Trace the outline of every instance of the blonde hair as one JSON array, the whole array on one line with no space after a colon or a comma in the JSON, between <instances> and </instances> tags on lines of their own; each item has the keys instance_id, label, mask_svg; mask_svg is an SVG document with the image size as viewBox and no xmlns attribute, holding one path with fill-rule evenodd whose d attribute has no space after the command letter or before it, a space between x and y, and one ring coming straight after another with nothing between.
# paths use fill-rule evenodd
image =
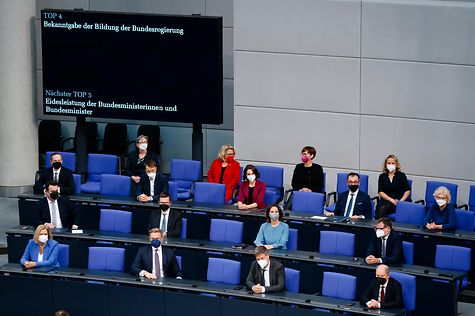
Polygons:
<instances>
[{"instance_id":1,"label":"blonde hair","mask_svg":"<svg viewBox=\"0 0 475 316\"><path fill-rule=\"evenodd\" d=\"M219 152L218 153L217 158L221 159L223 161L227 160L225 155L227 150L230 149L236 154L235 148L231 145L227 144L224 144L221 148Z\"/></svg>"},{"instance_id":2,"label":"blonde hair","mask_svg":"<svg viewBox=\"0 0 475 316\"><path fill-rule=\"evenodd\" d=\"M43 230L46 230L48 235L48 239L51 240L53 239L53 236L51 230L46 225L42 224L40 226L39 224L34 233L33 239L36 243L40 244L39 239L40 232Z\"/></svg>"},{"instance_id":3,"label":"blonde hair","mask_svg":"<svg viewBox=\"0 0 475 316\"><path fill-rule=\"evenodd\" d=\"M434 192L433 195L435 199L437 195L442 193L446 198L447 199L447 203L448 205L451 201L451 196L450 192L447 187L443 186L439 186Z\"/></svg>"},{"instance_id":4,"label":"blonde hair","mask_svg":"<svg viewBox=\"0 0 475 316\"><path fill-rule=\"evenodd\" d=\"M161 229L157 228L153 228L149 230L149 236L153 233L160 233L163 238L163 231Z\"/></svg>"},{"instance_id":5,"label":"blonde hair","mask_svg":"<svg viewBox=\"0 0 475 316\"><path fill-rule=\"evenodd\" d=\"M389 171L386 166L387 164L388 159L392 158L393 159L395 160L396 166L396 171L400 171L401 167L398 159L395 155L391 154L385 158L383 165L383 172L385 173L389 173Z\"/></svg>"}]
</instances>

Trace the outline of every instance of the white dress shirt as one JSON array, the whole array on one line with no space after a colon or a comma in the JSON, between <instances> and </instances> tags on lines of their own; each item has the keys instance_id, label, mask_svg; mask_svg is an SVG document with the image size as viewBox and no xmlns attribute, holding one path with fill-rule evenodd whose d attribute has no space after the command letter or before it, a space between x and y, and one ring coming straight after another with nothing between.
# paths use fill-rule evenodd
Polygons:
<instances>
[{"instance_id":1,"label":"white dress shirt","mask_svg":"<svg viewBox=\"0 0 475 316\"><path fill-rule=\"evenodd\" d=\"M262 293L265 293L265 288L266 286L270 286L270 274L269 276L270 266L271 264L269 260L269 263L265 269L264 270L264 284L262 288Z\"/></svg>"},{"instance_id":2,"label":"white dress shirt","mask_svg":"<svg viewBox=\"0 0 475 316\"><path fill-rule=\"evenodd\" d=\"M53 216L55 216L56 220L56 228L63 228L62 222L60 217L59 206L57 200L52 201L48 199L47 198L49 210L50 213L51 223L53 223ZM54 204L56 208L56 214L53 215L52 204Z\"/></svg>"},{"instance_id":3,"label":"white dress shirt","mask_svg":"<svg viewBox=\"0 0 475 316\"><path fill-rule=\"evenodd\" d=\"M349 191L349 192L346 203L345 204L345 214L352 196L353 194L353 203L351 208L348 214L348 217L351 217L353 215L353 211L356 203L356 198L359 191L358 189L357 191L353 192Z\"/></svg>"}]
</instances>

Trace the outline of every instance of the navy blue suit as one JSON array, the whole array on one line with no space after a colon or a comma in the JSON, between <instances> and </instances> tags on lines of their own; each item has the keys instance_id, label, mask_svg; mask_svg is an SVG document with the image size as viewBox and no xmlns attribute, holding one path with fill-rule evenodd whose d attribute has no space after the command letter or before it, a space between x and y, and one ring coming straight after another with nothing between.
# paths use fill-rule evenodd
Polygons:
<instances>
[{"instance_id":1,"label":"navy blue suit","mask_svg":"<svg viewBox=\"0 0 475 316\"><path fill-rule=\"evenodd\" d=\"M154 184L154 192L153 201L158 201L160 193L164 192L168 192L169 190L168 177L164 176L159 173L157 173L155 177ZM137 196L144 194L148 196L151 196L150 191L151 193L150 182L149 178L147 174L142 174L140 178L139 187L138 185L137 192Z\"/></svg>"},{"instance_id":2,"label":"navy blue suit","mask_svg":"<svg viewBox=\"0 0 475 316\"><path fill-rule=\"evenodd\" d=\"M152 274L153 266L153 259L152 246L148 245L140 248L131 267L131 274L138 276L141 271L144 270ZM182 275L175 255L172 249L165 247L161 247L162 253L162 266L165 277L181 277Z\"/></svg>"},{"instance_id":3,"label":"navy blue suit","mask_svg":"<svg viewBox=\"0 0 475 316\"><path fill-rule=\"evenodd\" d=\"M381 257L382 246L382 242L381 238L377 238L375 233L372 234L370 245L367 251L366 256L373 255L374 257L382 259L382 263L385 264L405 263L404 255L402 245L402 241L398 233L391 229L391 232L388 236L386 243L386 257Z\"/></svg>"},{"instance_id":4,"label":"navy blue suit","mask_svg":"<svg viewBox=\"0 0 475 316\"><path fill-rule=\"evenodd\" d=\"M64 228L70 228L74 225L79 225L79 217L76 209L74 205L66 198L58 197L57 202L59 208L59 212L62 224ZM51 223L51 219L48 202L49 204L49 200L45 197L41 199L36 203L35 208L35 212L37 216L36 225L47 223Z\"/></svg>"},{"instance_id":5,"label":"navy blue suit","mask_svg":"<svg viewBox=\"0 0 475 316\"><path fill-rule=\"evenodd\" d=\"M170 209L169 212L167 226L167 237L180 237L182 229L182 213L173 209ZM149 221L149 225L148 229L157 228L161 228L162 214L162 210L154 210L151 214Z\"/></svg>"},{"instance_id":6,"label":"navy blue suit","mask_svg":"<svg viewBox=\"0 0 475 316\"><path fill-rule=\"evenodd\" d=\"M58 186L60 187L60 194L65 195L70 195L75 193L75 184L72 171L66 167L62 166L60 170L58 182ZM44 169L40 172L40 176L35 183L33 188L35 193L43 193L44 187L47 182L53 180L54 175L53 166L48 168Z\"/></svg>"},{"instance_id":7,"label":"navy blue suit","mask_svg":"<svg viewBox=\"0 0 475 316\"><path fill-rule=\"evenodd\" d=\"M369 195L359 190L354 202L353 215L361 215L365 216L365 219L372 219L372 214L371 201ZM338 216L344 216L347 199L350 193L348 190L344 192L339 194L335 207L334 214Z\"/></svg>"},{"instance_id":8,"label":"navy blue suit","mask_svg":"<svg viewBox=\"0 0 475 316\"><path fill-rule=\"evenodd\" d=\"M387 286L385 290L385 297L384 302L381 303L381 308L398 308L403 307L403 303L402 288L401 284L396 280L390 277L388 281ZM377 300L379 296L381 287L375 278L371 283L369 288L364 292L361 298L361 304L366 306L366 303L372 299Z\"/></svg>"}]
</instances>

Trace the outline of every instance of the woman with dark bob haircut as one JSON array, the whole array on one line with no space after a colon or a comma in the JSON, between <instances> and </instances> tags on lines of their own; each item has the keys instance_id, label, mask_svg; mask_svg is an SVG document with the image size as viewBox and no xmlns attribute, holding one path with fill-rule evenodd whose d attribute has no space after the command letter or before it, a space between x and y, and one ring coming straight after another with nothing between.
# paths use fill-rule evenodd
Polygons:
<instances>
[{"instance_id":1,"label":"woman with dark bob haircut","mask_svg":"<svg viewBox=\"0 0 475 316\"><path fill-rule=\"evenodd\" d=\"M260 175L256 167L252 165L248 165L244 168L243 175L243 181L239 189L238 200L237 205L239 209L244 210L252 208L262 209L266 207L264 200L266 188L266 184L257 179L261 176Z\"/></svg>"},{"instance_id":2,"label":"woman with dark bob haircut","mask_svg":"<svg viewBox=\"0 0 475 316\"><path fill-rule=\"evenodd\" d=\"M281 221L284 216L283 212L279 205L275 204L271 204L266 210L266 214L267 222L263 223L260 227L258 234L254 242L256 246L262 245L269 249L275 249L279 248L283 249L287 249L286 245L288 240L289 232L289 226L285 223Z\"/></svg>"}]
</instances>

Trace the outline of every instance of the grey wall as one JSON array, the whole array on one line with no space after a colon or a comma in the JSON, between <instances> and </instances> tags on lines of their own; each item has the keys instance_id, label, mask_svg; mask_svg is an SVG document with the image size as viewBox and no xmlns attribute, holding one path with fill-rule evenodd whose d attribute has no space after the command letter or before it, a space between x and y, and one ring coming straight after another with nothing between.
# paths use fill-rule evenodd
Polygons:
<instances>
[{"instance_id":1,"label":"grey wall","mask_svg":"<svg viewBox=\"0 0 475 316\"><path fill-rule=\"evenodd\" d=\"M234 137L239 159L244 163L269 164L285 167L285 184L289 187L294 165L299 162L300 149L306 144L317 147L317 162L323 165L327 175L327 191L334 190L337 172L355 170L370 175L370 195L376 195L378 178L385 156L392 153L399 157L403 169L413 181L413 198L423 198L425 191L425 181L445 179L459 184L459 203L467 201L468 186L475 181L474 147L475 120L475 4L471 2L437 1L284 0L234 0L235 97Z\"/></svg>"},{"instance_id":2,"label":"grey wall","mask_svg":"<svg viewBox=\"0 0 475 316\"><path fill-rule=\"evenodd\" d=\"M232 0L36 0L37 8L36 18L37 22L36 34L40 49L40 10L46 8L73 9L79 8L87 10L141 13L174 14L182 14L186 15L197 14L223 17L223 47L224 125L203 125L204 143L204 159L205 163L204 170L206 171L223 143L231 143L233 139L234 118L233 107L234 80L233 69L233 5ZM161 170L168 172L171 158L191 159L191 124L178 124L163 122L158 122L161 127L162 153L161 157L162 163ZM151 122L111 120L101 120L99 122L118 122L127 123L129 139L135 140L138 125L142 123L149 124ZM63 120L63 137L74 136L75 123L66 117L57 117ZM41 81L41 52L38 48L37 58L38 92L42 92ZM38 103L39 119L46 118L50 119L55 117L42 115L42 104ZM100 123L99 128L99 136L103 135L105 123ZM40 94L38 98L41 103L42 98Z\"/></svg>"}]
</instances>

